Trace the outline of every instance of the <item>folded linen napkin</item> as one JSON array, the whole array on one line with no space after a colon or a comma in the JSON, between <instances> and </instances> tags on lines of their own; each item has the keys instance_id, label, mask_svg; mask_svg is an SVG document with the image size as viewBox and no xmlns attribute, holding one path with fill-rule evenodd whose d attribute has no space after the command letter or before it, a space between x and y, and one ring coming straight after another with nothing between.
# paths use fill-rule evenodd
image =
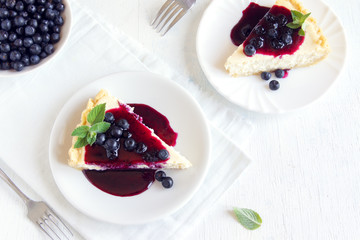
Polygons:
<instances>
[{"instance_id":1,"label":"folded linen napkin","mask_svg":"<svg viewBox=\"0 0 360 240\"><path fill-rule=\"evenodd\" d=\"M251 129L251 124L230 109L224 108L220 97L203 91L189 79L180 75L170 68L160 60L150 54L143 48L120 32L114 32L111 26L99 22L76 3L72 4L73 24L70 39L61 53L47 66L33 73L16 78L0 79L0 116L7 116L0 119L0 131L2 132L0 158L38 194L34 195L29 192L30 197L39 195L59 212L76 229L87 239L181 239L201 216L207 211L238 177L249 162L249 158L240 150L239 146L248 135ZM212 137L212 147L211 164L207 176L199 190L187 204L175 213L163 219L143 225L121 226L102 222L87 216L70 205L61 194L53 180L48 160L48 150L49 136L57 114L68 99L82 87L91 82L106 75L123 71L151 71L162 75L173 81L177 82L188 90L200 104L208 118Z\"/></svg>"}]
</instances>

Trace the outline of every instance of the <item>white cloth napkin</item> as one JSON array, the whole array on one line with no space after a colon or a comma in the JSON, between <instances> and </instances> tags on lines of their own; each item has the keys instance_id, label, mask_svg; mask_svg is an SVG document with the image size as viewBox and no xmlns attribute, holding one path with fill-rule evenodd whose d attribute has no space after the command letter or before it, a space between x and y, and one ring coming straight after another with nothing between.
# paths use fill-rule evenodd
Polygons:
<instances>
[{"instance_id":1,"label":"white cloth napkin","mask_svg":"<svg viewBox=\"0 0 360 240\"><path fill-rule=\"evenodd\" d=\"M114 32L111 26L102 24L83 10L76 2L72 4L73 24L70 39L61 53L47 66L34 73L15 78L0 79L0 130L1 134L0 143L1 148L0 159L29 185L37 194L28 193L30 197L39 196L52 206L76 229L87 239L175 239L184 237L188 229L205 213L237 178L249 162L249 158L240 150L239 145L248 135L251 129L251 124L234 112L223 107L222 98L203 91L189 79L178 74L160 60L150 54L135 42L129 39L122 33ZM165 76L170 80L178 82L188 90L200 104L208 118L212 136L212 146L211 165L205 181L191 200L177 212L161 220L143 225L125 226L105 223L89 217L81 213L69 204L60 193L52 177L48 161L48 150L49 136L54 122L58 113L69 97L85 85L103 76L122 71L151 71Z\"/></svg>"}]
</instances>

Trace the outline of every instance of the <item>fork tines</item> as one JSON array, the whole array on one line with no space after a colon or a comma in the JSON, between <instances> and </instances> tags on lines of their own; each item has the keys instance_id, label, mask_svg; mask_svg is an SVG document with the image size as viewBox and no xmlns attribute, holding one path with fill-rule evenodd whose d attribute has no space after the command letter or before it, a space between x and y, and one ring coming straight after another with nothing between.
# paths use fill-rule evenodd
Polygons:
<instances>
[{"instance_id":1,"label":"fork tines","mask_svg":"<svg viewBox=\"0 0 360 240\"><path fill-rule=\"evenodd\" d=\"M167 0L161 8L154 19L151 24L155 29L158 28L158 32L161 32L164 27L168 24L167 28L164 31L161 35L163 36L164 35L184 16L188 9L182 4L177 0ZM170 19L171 20L173 21L169 23Z\"/></svg>"},{"instance_id":2,"label":"fork tines","mask_svg":"<svg viewBox=\"0 0 360 240\"><path fill-rule=\"evenodd\" d=\"M57 239L61 240L64 239L69 239L67 240L73 239L74 236L70 230L54 212L46 212L43 217L37 221L37 222L40 227L46 234L49 238L54 240Z\"/></svg>"}]
</instances>

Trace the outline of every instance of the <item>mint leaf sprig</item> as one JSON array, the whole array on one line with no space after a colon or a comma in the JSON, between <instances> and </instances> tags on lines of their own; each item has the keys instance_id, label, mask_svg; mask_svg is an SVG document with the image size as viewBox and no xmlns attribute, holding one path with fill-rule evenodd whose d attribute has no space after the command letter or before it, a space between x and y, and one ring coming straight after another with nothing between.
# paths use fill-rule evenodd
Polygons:
<instances>
[{"instance_id":1,"label":"mint leaf sprig","mask_svg":"<svg viewBox=\"0 0 360 240\"><path fill-rule=\"evenodd\" d=\"M303 14L300 12L295 10L291 10L291 14L292 16L293 22L288 23L286 26L292 29L296 29L301 28L298 33L301 36L305 36L305 32L304 25L305 20L308 18L311 13Z\"/></svg>"},{"instance_id":2,"label":"mint leaf sprig","mask_svg":"<svg viewBox=\"0 0 360 240\"><path fill-rule=\"evenodd\" d=\"M75 144L74 143L74 148L79 148L83 147L87 145L92 145L96 140L97 133L102 133L106 132L109 128L111 124L103 121L105 116L105 103L96 106L88 113L87 120L89 122L90 126L85 125L77 127L72 133L71 136L77 136L78 138Z\"/></svg>"},{"instance_id":3,"label":"mint leaf sprig","mask_svg":"<svg viewBox=\"0 0 360 240\"><path fill-rule=\"evenodd\" d=\"M254 230L260 227L262 223L262 220L258 213L250 209L244 208L236 208L236 207L233 209L237 219L243 227L244 227L249 230Z\"/></svg>"}]
</instances>

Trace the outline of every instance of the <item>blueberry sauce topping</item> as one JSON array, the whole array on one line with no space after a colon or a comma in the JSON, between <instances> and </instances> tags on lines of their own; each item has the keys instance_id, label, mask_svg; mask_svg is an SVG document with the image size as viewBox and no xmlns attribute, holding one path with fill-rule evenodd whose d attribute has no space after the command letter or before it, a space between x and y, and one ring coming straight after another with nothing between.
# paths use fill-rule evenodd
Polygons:
<instances>
[{"instance_id":1,"label":"blueberry sauce topping","mask_svg":"<svg viewBox=\"0 0 360 240\"><path fill-rule=\"evenodd\" d=\"M0 70L6 70L13 69L17 71L23 70L26 66L38 64L43 59L52 54L55 50L56 44L60 39L61 26L65 23L61 13L66 9L61 0L26 0L22 1L10 0L0 0L0 39L1 43L0 52Z\"/></svg>"},{"instance_id":2,"label":"blueberry sauce topping","mask_svg":"<svg viewBox=\"0 0 360 240\"><path fill-rule=\"evenodd\" d=\"M255 53L275 56L279 56L287 54L292 54L299 49L304 40L304 36L300 36L298 33L300 28L295 30L291 29L286 26L287 23L292 21L291 11L285 7L274 5L260 22L256 26L253 31L249 34L248 38L243 42L244 48L244 54L248 56L253 56Z\"/></svg>"}]
</instances>

